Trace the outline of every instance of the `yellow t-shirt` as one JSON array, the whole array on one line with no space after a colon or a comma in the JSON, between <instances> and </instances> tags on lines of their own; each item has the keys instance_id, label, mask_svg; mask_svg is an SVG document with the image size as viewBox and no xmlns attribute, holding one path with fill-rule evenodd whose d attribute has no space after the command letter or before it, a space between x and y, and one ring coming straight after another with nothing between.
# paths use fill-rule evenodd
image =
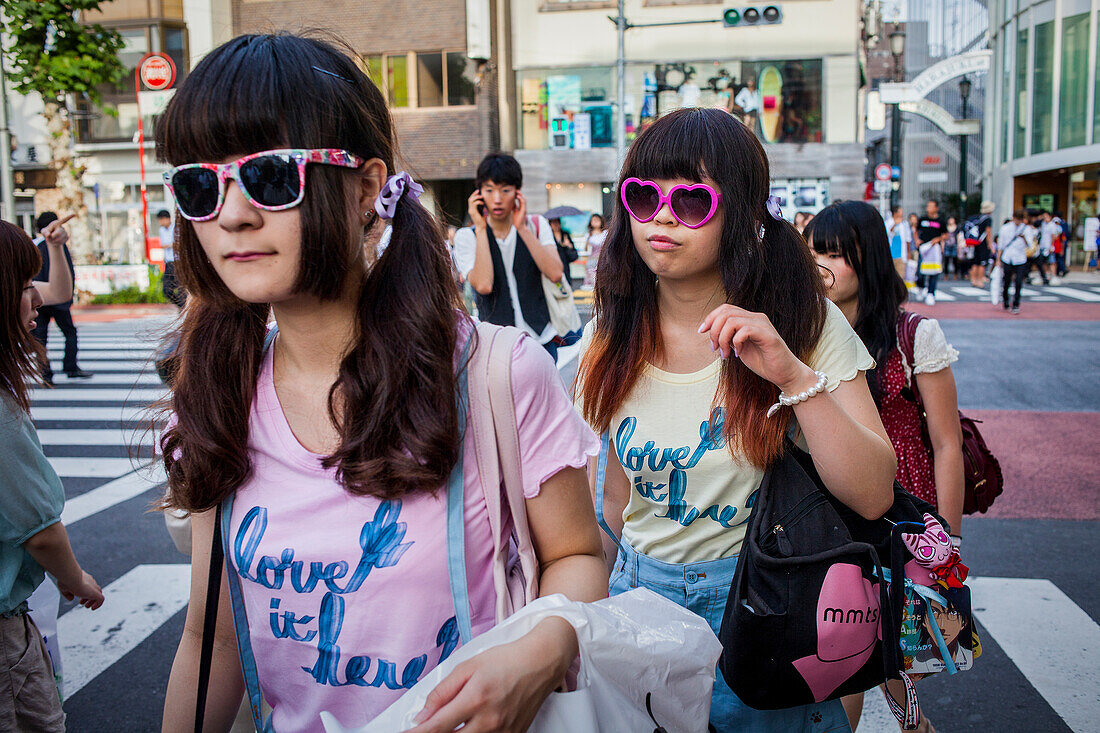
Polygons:
<instances>
[{"instance_id":1,"label":"yellow t-shirt","mask_svg":"<svg viewBox=\"0 0 1100 733\"><path fill-rule=\"evenodd\" d=\"M623 516L624 527L622 539L638 552L669 563L699 562L733 556L739 552L752 503L764 473L744 459L731 457L721 431L721 408L714 405L720 376L721 358L703 369L689 374L670 373L648 365L627 400L613 416L610 432L613 448L632 488ZM874 367L874 360L838 308L828 301L826 323L808 364L826 374L828 391ZM582 339L582 355L592 338L594 326L589 322ZM717 410L713 431L710 427L713 410Z\"/></svg>"}]
</instances>

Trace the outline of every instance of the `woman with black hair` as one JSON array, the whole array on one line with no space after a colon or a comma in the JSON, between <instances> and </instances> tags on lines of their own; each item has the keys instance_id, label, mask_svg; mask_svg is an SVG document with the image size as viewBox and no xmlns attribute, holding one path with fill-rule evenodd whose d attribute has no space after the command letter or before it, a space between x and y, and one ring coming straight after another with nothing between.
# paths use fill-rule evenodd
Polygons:
<instances>
[{"instance_id":1,"label":"woman with black hair","mask_svg":"<svg viewBox=\"0 0 1100 733\"><path fill-rule=\"evenodd\" d=\"M898 458L896 479L905 489L933 505L950 525L953 543L960 546L963 499L962 433L958 415L956 386L950 365L958 359L958 352L949 344L937 321L904 310L908 292L893 263L884 223L874 207L859 201L841 201L824 208L806 229L806 237L817 258L829 297L839 308L874 357L877 367L868 373L868 383ZM855 728L861 703L855 701L853 710L845 700ZM919 393L924 415L915 400ZM926 430L928 445L922 436Z\"/></svg>"},{"instance_id":2,"label":"woman with black hair","mask_svg":"<svg viewBox=\"0 0 1100 733\"><path fill-rule=\"evenodd\" d=\"M580 409L590 425L603 435L606 481L591 469L598 516L605 517L605 552L613 569L609 585L612 595L643 585L704 617L718 632L753 502L767 467L782 455L788 428L797 424L799 445L810 453L827 489L841 502L865 518L878 518L890 507L894 456L863 376L875 363L838 308L827 300L814 260L794 226L783 219L778 201L769 196L769 165L764 149L751 130L720 109L680 109L652 123L632 144L620 176L618 197L595 281L595 317L585 329L576 390ZM769 731L824 733L849 729L846 716L837 700L779 710L752 710L739 699L718 670L709 721L718 732ZM736 663L752 670L757 659L743 658Z\"/></svg>"}]
</instances>

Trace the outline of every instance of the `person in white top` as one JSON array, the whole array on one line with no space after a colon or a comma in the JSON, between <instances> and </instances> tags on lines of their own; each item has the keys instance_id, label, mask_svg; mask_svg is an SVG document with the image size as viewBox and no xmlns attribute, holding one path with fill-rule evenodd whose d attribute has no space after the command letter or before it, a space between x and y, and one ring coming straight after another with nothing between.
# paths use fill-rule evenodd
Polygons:
<instances>
[{"instance_id":1,"label":"person in white top","mask_svg":"<svg viewBox=\"0 0 1100 733\"><path fill-rule=\"evenodd\" d=\"M599 214L593 214L590 218L585 243L587 254L585 269L584 290L593 290L595 283L596 271L601 250L607 235L603 217Z\"/></svg>"},{"instance_id":2,"label":"person in white top","mask_svg":"<svg viewBox=\"0 0 1100 733\"><path fill-rule=\"evenodd\" d=\"M564 272L550 225L543 216L528 216L526 199L522 192L522 168L511 155L496 153L482 159L477 172L477 188L468 198L468 213L473 226L457 231L454 242L454 259L459 272L475 290L479 319L499 325L514 325L535 338L554 357L558 348L557 333L551 323L541 280L543 275L553 282L560 282Z\"/></svg>"},{"instance_id":3,"label":"person in white top","mask_svg":"<svg viewBox=\"0 0 1100 733\"><path fill-rule=\"evenodd\" d=\"M1021 291L1028 267L1027 251L1029 244L1037 235L1036 230L1027 223L1025 210L1017 209L1013 214L1013 219L1002 226L997 234L997 260L1003 269L1002 300L1004 308L1008 310L1010 305L1008 296L1010 281L1015 283L1015 292L1011 307L1012 314L1019 314Z\"/></svg>"},{"instance_id":4,"label":"person in white top","mask_svg":"<svg viewBox=\"0 0 1100 733\"><path fill-rule=\"evenodd\" d=\"M181 286L177 278L175 270L175 227L169 211L163 208L156 215L158 226L158 234L163 254L164 268L162 280L162 290L165 297L181 309L186 301L186 293Z\"/></svg>"},{"instance_id":5,"label":"person in white top","mask_svg":"<svg viewBox=\"0 0 1100 733\"><path fill-rule=\"evenodd\" d=\"M1043 285L1050 285L1050 280L1047 266L1053 252L1054 239L1062 233L1061 225L1053 220L1051 212L1047 210L1042 210L1038 226L1039 238L1039 255L1031 262L1039 272L1042 279Z\"/></svg>"},{"instance_id":6,"label":"person in white top","mask_svg":"<svg viewBox=\"0 0 1100 733\"><path fill-rule=\"evenodd\" d=\"M910 227L904 216L902 206L893 206L890 218L886 222L887 234L891 249L891 256L898 274L904 278L906 262L909 258L909 251L912 245L913 237Z\"/></svg>"}]
</instances>

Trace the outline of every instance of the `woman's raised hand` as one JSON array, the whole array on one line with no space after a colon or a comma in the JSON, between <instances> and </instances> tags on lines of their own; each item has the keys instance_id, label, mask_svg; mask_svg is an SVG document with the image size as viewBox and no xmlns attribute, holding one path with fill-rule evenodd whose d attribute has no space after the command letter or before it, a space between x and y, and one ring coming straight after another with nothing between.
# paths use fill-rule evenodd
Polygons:
<instances>
[{"instance_id":1,"label":"woman's raised hand","mask_svg":"<svg viewBox=\"0 0 1100 733\"><path fill-rule=\"evenodd\" d=\"M547 696L561 684L569 665L578 653L575 631L564 619L551 618L543 621L533 630L514 642L491 648L460 664L429 694L425 707L417 717L418 725L407 733L449 733L461 725L464 733L522 733L527 730Z\"/></svg>"},{"instance_id":2,"label":"woman's raised hand","mask_svg":"<svg viewBox=\"0 0 1100 733\"><path fill-rule=\"evenodd\" d=\"M75 214L70 214L62 219L56 220L43 228L41 233L49 246L56 247L60 247L68 241L69 235L63 225L75 217Z\"/></svg>"},{"instance_id":3,"label":"woman's raised hand","mask_svg":"<svg viewBox=\"0 0 1100 733\"><path fill-rule=\"evenodd\" d=\"M812 385L816 379L812 370L794 355L766 315L752 312L730 304L722 304L708 314L699 329L699 333L706 335L711 342L711 348L720 352L723 358L729 358L731 353L756 374L779 387L785 393L797 392L802 384Z\"/></svg>"}]
</instances>

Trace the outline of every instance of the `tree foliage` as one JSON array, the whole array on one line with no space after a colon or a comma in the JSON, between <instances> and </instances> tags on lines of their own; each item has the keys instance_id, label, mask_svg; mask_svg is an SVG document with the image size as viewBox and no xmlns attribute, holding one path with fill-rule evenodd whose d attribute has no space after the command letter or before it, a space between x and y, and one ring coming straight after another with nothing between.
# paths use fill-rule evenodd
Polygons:
<instances>
[{"instance_id":1,"label":"tree foliage","mask_svg":"<svg viewBox=\"0 0 1100 733\"><path fill-rule=\"evenodd\" d=\"M3 0L4 31L12 40L6 51L11 84L21 95L36 91L46 100L60 100L67 94L85 96L93 103L100 104L100 87L118 82L126 71L117 56L124 44L120 33L97 24L82 24L79 20L80 11L97 11L103 0Z\"/></svg>"}]
</instances>

